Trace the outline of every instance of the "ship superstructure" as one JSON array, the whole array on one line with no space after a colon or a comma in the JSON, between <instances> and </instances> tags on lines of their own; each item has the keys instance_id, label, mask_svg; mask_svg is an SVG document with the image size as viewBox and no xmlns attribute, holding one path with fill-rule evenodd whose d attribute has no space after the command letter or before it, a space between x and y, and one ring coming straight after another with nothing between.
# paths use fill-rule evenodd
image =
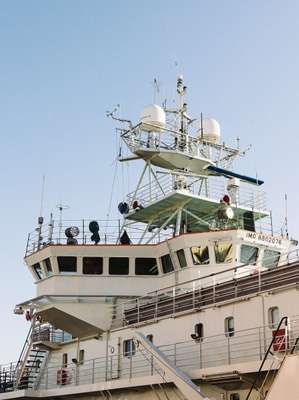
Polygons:
<instances>
[{"instance_id":1,"label":"ship superstructure","mask_svg":"<svg viewBox=\"0 0 299 400\"><path fill-rule=\"evenodd\" d=\"M275 232L270 212L267 208L261 180L236 172L233 167L236 158L245 154L239 147L233 148L220 142L220 126L215 119L194 119L188 115L183 78L179 76L177 80L178 107L151 105L144 109L138 124L118 117L117 109L107 115L121 123L120 137L131 153L127 156L119 155L119 162L145 161L135 189L117 206L122 218L114 221L98 220L63 221L61 212L58 222L51 217L48 225L41 216L35 231L29 235L26 248L25 261L36 282L37 290L36 297L16 305L15 313L25 315L31 326L18 362L0 368L0 399L35 397L53 398L172 399L206 399L239 400L254 398L273 400L280 389L279 377L298 366L296 353L299 333L298 301L299 259L295 241L284 231ZM271 385L278 370L277 380Z\"/></svg>"}]
</instances>

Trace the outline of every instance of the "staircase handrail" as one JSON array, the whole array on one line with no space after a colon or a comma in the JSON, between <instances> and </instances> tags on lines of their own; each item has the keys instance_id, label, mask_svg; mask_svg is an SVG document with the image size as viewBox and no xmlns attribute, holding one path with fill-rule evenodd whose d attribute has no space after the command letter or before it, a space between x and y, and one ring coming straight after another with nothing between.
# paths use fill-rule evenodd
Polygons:
<instances>
[{"instance_id":1,"label":"staircase handrail","mask_svg":"<svg viewBox=\"0 0 299 400\"><path fill-rule=\"evenodd\" d=\"M274 333L270 344L268 347L258 371L252 384L245 400L249 400L251 394L256 385L258 378L267 359L269 354L271 353L271 349L275 341L277 336L278 336L279 330L282 324L285 323L286 326L288 322L288 318L289 317L285 316L283 317L282 317Z\"/></svg>"},{"instance_id":2,"label":"staircase handrail","mask_svg":"<svg viewBox=\"0 0 299 400\"><path fill-rule=\"evenodd\" d=\"M34 315L32 318L32 322L22 349L20 356L16 365L15 372L15 389L17 389L19 385L21 379L26 365L26 362L32 346L32 334L35 324L36 317Z\"/></svg>"}]
</instances>

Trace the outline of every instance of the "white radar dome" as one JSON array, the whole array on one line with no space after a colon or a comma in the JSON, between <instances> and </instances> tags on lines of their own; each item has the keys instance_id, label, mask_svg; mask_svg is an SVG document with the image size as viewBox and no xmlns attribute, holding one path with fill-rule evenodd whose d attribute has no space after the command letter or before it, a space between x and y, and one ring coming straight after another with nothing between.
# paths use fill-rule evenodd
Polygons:
<instances>
[{"instance_id":1,"label":"white radar dome","mask_svg":"<svg viewBox=\"0 0 299 400\"><path fill-rule=\"evenodd\" d=\"M140 116L140 121L142 124L142 128L147 131L158 131L160 127L161 128L164 128L166 124L166 117L165 112L162 107L161 107L157 105L153 104L146 107L145 107Z\"/></svg>"},{"instance_id":2,"label":"white radar dome","mask_svg":"<svg viewBox=\"0 0 299 400\"><path fill-rule=\"evenodd\" d=\"M198 133L198 138L202 138L208 142L215 143L219 143L221 135L220 130L220 126L218 122L214 119L210 118L206 118L208 119L203 119L202 128L203 129L199 128Z\"/></svg>"}]
</instances>

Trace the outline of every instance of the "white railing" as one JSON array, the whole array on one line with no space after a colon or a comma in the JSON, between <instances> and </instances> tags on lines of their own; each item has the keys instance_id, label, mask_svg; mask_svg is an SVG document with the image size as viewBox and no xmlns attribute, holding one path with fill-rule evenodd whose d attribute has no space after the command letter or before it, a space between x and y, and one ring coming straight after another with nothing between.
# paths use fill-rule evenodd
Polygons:
<instances>
[{"instance_id":1,"label":"white railing","mask_svg":"<svg viewBox=\"0 0 299 400\"><path fill-rule=\"evenodd\" d=\"M174 185L175 181L174 177L169 174L158 174L156 179L152 178L151 182L141 186L137 191L133 191L127 195L127 201L130 206L136 199L144 207L145 207L154 202L162 199L174 191ZM221 179L208 177L205 182L193 179L192 181L187 184L188 190L192 195L196 195L203 199L220 202L224 195L228 193L225 181ZM238 201L235 205L238 207L244 207L253 210L259 210L261 213L267 211L266 204L266 197L265 193L261 188L257 187L252 188L245 184L242 184L239 189L238 194Z\"/></svg>"},{"instance_id":2,"label":"white railing","mask_svg":"<svg viewBox=\"0 0 299 400\"><path fill-rule=\"evenodd\" d=\"M237 364L256 360L258 366L272 340L273 330L265 326L255 328L207 337L197 341L188 341L159 346L160 350L178 367L188 373L204 368ZM147 359L137 346L131 354L110 354L108 350L107 356L85 361L79 364L70 363L66 365L49 365L43 373L38 389L47 389L96 383L119 379L158 375L159 367L153 357ZM286 336L282 338L284 345L278 348L273 346L274 355L276 350L281 355L290 350L293 346L299 334L299 321L297 316L289 319Z\"/></svg>"},{"instance_id":3,"label":"white railing","mask_svg":"<svg viewBox=\"0 0 299 400\"><path fill-rule=\"evenodd\" d=\"M272 266L273 258L267 259L268 269L250 264L246 264L217 273L214 273L207 276L184 282L174 286L166 287L136 298L127 301L112 305L112 313L114 316L112 323L112 327L116 329L128 326L144 323L145 321L156 320L180 313L195 311L203 307L239 297L255 293L296 282L299 280L299 266L295 263L299 261L299 248L287 253L281 255L279 263ZM276 268L285 266L287 268Z\"/></svg>"},{"instance_id":4,"label":"white railing","mask_svg":"<svg viewBox=\"0 0 299 400\"><path fill-rule=\"evenodd\" d=\"M28 236L25 254L27 256L49 245L67 244L68 239L65 234L65 230L70 227L78 227L79 233L75 238L77 244L86 245L97 244L92 238L93 234L89 229L89 223L92 221L96 221L99 226L99 232L100 240L98 244L115 244L119 243L119 239L121 232L121 226L122 222L120 219L116 220L103 220L99 219L95 220L85 219L79 220L54 220L31 232ZM144 237L144 242L151 237L151 233L144 234L145 225L136 223L133 225L127 226L126 230L132 243L139 243L140 238ZM173 230L163 230L160 234L153 239L151 243L157 243L160 241L173 236Z\"/></svg>"},{"instance_id":5,"label":"white railing","mask_svg":"<svg viewBox=\"0 0 299 400\"><path fill-rule=\"evenodd\" d=\"M143 124L139 124L122 133L121 137L130 148L134 152L140 149L151 150L172 150L177 152L184 153L192 157L209 158L219 166L225 168L230 168L233 160L238 156L242 155L239 149L229 147L223 144L218 144L206 142L200 138L192 136L193 135L182 136L181 132L176 131L171 128L159 128L154 132L148 132L148 130L144 129L145 125Z\"/></svg>"}]
</instances>

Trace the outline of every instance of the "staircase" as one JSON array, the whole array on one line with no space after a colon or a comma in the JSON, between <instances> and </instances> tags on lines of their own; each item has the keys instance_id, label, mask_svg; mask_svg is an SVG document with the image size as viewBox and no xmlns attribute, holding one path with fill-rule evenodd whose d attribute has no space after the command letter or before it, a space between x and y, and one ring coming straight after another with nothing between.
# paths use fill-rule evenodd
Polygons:
<instances>
[{"instance_id":1,"label":"staircase","mask_svg":"<svg viewBox=\"0 0 299 400\"><path fill-rule=\"evenodd\" d=\"M36 387L42 369L45 365L47 360L48 351L40 349L33 344L33 333L36 327L36 318L33 316L30 328L21 352L18 362L12 366L8 371L0 371L0 392L5 392L32 388Z\"/></svg>"},{"instance_id":2,"label":"staircase","mask_svg":"<svg viewBox=\"0 0 299 400\"><path fill-rule=\"evenodd\" d=\"M47 359L48 353L46 350L41 350L37 348L32 348L27 358L23 372L19 380L17 388L21 390L22 389L32 388L36 387L36 384L38 380L43 367L45 364Z\"/></svg>"},{"instance_id":3,"label":"staircase","mask_svg":"<svg viewBox=\"0 0 299 400\"><path fill-rule=\"evenodd\" d=\"M284 316L280 321L277 328L273 333L272 340L267 350L257 373L247 395L246 400L280 400L284 398L289 399L299 399L299 382L298 378L299 364L299 356L297 353L299 349L299 337L295 338L290 338L288 334L288 317ZM263 369L266 361L269 356L273 357L267 369ZM268 384L268 390L265 390L267 382ZM286 328L279 329L284 326ZM257 382L261 382L259 386Z\"/></svg>"}]
</instances>

